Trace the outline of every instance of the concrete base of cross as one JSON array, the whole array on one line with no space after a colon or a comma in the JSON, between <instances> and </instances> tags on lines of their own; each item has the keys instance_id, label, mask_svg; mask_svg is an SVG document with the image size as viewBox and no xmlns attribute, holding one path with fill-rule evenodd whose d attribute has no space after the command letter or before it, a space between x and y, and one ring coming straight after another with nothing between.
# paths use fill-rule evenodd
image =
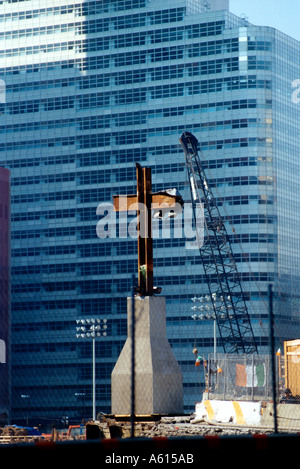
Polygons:
<instances>
[{"instance_id":1,"label":"concrete base of cross","mask_svg":"<svg viewBox=\"0 0 300 469\"><path fill-rule=\"evenodd\" d=\"M164 297L145 296L147 297L135 297L135 415L168 414L183 414L183 383L181 370L166 336L166 310ZM127 415L131 413L131 346L132 342L131 315L131 298L127 298L128 327L127 325L128 337L112 373L112 415Z\"/></svg>"}]
</instances>

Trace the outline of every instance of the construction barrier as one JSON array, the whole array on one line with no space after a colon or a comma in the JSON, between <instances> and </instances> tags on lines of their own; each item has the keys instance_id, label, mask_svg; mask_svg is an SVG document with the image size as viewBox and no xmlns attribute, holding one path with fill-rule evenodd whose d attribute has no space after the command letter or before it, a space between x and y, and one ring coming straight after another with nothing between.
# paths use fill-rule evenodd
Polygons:
<instances>
[{"instance_id":1,"label":"construction barrier","mask_svg":"<svg viewBox=\"0 0 300 469\"><path fill-rule=\"evenodd\" d=\"M266 403L259 402L237 401L205 400L196 404L195 409L195 417L193 421L195 423L203 421L221 423L226 424L230 423L243 426L267 428L274 429L274 416L273 403L270 402ZM300 431L300 404L277 404L277 425L279 430L284 431Z\"/></svg>"},{"instance_id":2,"label":"construction barrier","mask_svg":"<svg viewBox=\"0 0 300 469\"><path fill-rule=\"evenodd\" d=\"M287 431L300 432L300 404L277 404L277 423L279 431ZM270 426L273 427L274 423L274 416L273 403L267 403L266 407L263 409L261 421L261 426L267 428Z\"/></svg>"},{"instance_id":3,"label":"construction barrier","mask_svg":"<svg viewBox=\"0 0 300 469\"><path fill-rule=\"evenodd\" d=\"M213 421L221 423L234 423L239 425L252 426L259 426L261 423L261 402L235 401L205 400L204 401L197 403L195 407L195 422L203 420L206 421Z\"/></svg>"}]
</instances>

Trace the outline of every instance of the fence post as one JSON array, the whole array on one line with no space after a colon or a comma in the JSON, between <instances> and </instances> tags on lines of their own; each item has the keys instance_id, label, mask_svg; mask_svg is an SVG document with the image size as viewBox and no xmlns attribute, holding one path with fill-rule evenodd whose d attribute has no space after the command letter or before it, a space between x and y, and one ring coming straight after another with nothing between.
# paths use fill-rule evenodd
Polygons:
<instances>
[{"instance_id":1,"label":"fence post","mask_svg":"<svg viewBox=\"0 0 300 469\"><path fill-rule=\"evenodd\" d=\"M252 383L251 398L253 402L254 400L254 356L252 353Z\"/></svg>"},{"instance_id":2,"label":"fence post","mask_svg":"<svg viewBox=\"0 0 300 469\"><path fill-rule=\"evenodd\" d=\"M275 365L274 342L274 335L273 324L274 320L273 313L273 297L272 286L270 283L268 287L269 305L269 340L270 348L271 364L272 386L273 401L274 411L274 432L278 434L277 421L277 410L276 375Z\"/></svg>"},{"instance_id":3,"label":"fence post","mask_svg":"<svg viewBox=\"0 0 300 469\"><path fill-rule=\"evenodd\" d=\"M225 364L224 368L226 371L225 377L223 385L223 393L224 399L225 401L226 397L228 386L228 380L229 370L228 355L225 355Z\"/></svg>"},{"instance_id":4,"label":"fence post","mask_svg":"<svg viewBox=\"0 0 300 469\"><path fill-rule=\"evenodd\" d=\"M131 425L131 438L134 438L134 432L135 410L135 277L133 274L132 279L132 285L131 308L131 419L130 417Z\"/></svg>"},{"instance_id":5,"label":"fence post","mask_svg":"<svg viewBox=\"0 0 300 469\"><path fill-rule=\"evenodd\" d=\"M205 391L207 394L207 398L209 401L210 385L210 354L208 354L207 363L207 368L205 371L205 363L203 359L203 363L204 377L205 385Z\"/></svg>"}]
</instances>

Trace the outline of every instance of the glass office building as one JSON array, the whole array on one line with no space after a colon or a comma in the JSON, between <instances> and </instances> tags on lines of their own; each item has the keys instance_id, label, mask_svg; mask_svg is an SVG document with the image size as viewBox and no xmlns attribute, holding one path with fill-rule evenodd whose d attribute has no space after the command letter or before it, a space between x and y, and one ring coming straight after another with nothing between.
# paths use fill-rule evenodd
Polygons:
<instances>
[{"instance_id":1,"label":"glass office building","mask_svg":"<svg viewBox=\"0 0 300 469\"><path fill-rule=\"evenodd\" d=\"M10 171L0 167L0 237L1 241L0 250L0 283L1 287L0 292L0 373L1 378L0 395L0 426L4 425L8 423L10 414Z\"/></svg>"},{"instance_id":2,"label":"glass office building","mask_svg":"<svg viewBox=\"0 0 300 469\"><path fill-rule=\"evenodd\" d=\"M127 335L126 298L130 293L131 274L137 270L137 241L129 237L99 238L96 233L98 204L112 201L112 195L134 193L136 189L135 162L151 167L154 192L175 186L187 202L190 198L183 152L178 139L184 130L189 130L198 138L203 152L203 163L222 214L226 220L259 350L266 351L268 344L268 284L272 282L276 295L277 340L300 337L300 324L298 299L300 254L299 243L299 110L297 80L300 76L300 43L270 27L255 26L229 12L226 0L206 2L194 0L89 0L80 2L52 0L41 4L38 0L0 1L0 77L6 84L6 103L0 103L0 165L11 169L12 218L12 419L17 423L24 419L31 421L92 416L92 344L89 338L76 339L76 318L107 318L107 335L96 340L96 389L97 411L110 412L111 373ZM203 371L195 367L194 346L205 356L214 350L213 321L192 321L191 298L208 293L198 250L186 249L186 238L172 237L154 239L154 279L166 298L168 338L183 371L185 412L193 412L195 402L201 400L204 387Z\"/></svg>"}]
</instances>

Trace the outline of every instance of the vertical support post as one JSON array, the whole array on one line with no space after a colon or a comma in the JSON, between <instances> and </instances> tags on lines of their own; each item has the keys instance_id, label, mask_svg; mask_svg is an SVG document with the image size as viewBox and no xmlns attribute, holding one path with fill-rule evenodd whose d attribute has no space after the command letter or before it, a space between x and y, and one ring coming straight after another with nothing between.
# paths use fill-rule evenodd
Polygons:
<instances>
[{"instance_id":1,"label":"vertical support post","mask_svg":"<svg viewBox=\"0 0 300 469\"><path fill-rule=\"evenodd\" d=\"M135 277L133 274L132 279L132 285L131 308L131 420L131 438L134 438L134 432L135 410L135 294L134 296L135 288Z\"/></svg>"},{"instance_id":2,"label":"vertical support post","mask_svg":"<svg viewBox=\"0 0 300 469\"><path fill-rule=\"evenodd\" d=\"M223 385L223 398L225 401L226 397L226 393L228 385L227 384L227 380L229 375L228 370L228 355L225 355L225 359L224 368L226 370L224 375L225 377Z\"/></svg>"},{"instance_id":3,"label":"vertical support post","mask_svg":"<svg viewBox=\"0 0 300 469\"><path fill-rule=\"evenodd\" d=\"M142 294L151 295L153 294L153 249L151 215L152 191L151 168L142 167L136 162L137 192L137 196L138 208L137 212L138 234L138 281Z\"/></svg>"},{"instance_id":4,"label":"vertical support post","mask_svg":"<svg viewBox=\"0 0 300 469\"><path fill-rule=\"evenodd\" d=\"M145 251L144 240L141 236L142 231L143 233L144 215L143 210L141 210L144 204L143 175L143 171L142 167L138 164L136 164L137 193L137 201L138 205L137 214L138 243L138 283L142 290L145 286L143 280L143 274L141 268L145 263Z\"/></svg>"},{"instance_id":5,"label":"vertical support post","mask_svg":"<svg viewBox=\"0 0 300 469\"><path fill-rule=\"evenodd\" d=\"M93 359L92 357L93 363L93 392L92 390L93 397L92 395L93 403L93 421L97 420L96 419L96 388L95 363L95 336L93 336L92 344L93 352Z\"/></svg>"},{"instance_id":6,"label":"vertical support post","mask_svg":"<svg viewBox=\"0 0 300 469\"><path fill-rule=\"evenodd\" d=\"M252 353L252 382L251 397L252 401L254 401L254 356Z\"/></svg>"},{"instance_id":7,"label":"vertical support post","mask_svg":"<svg viewBox=\"0 0 300 469\"><path fill-rule=\"evenodd\" d=\"M274 410L274 433L278 433L277 422L277 404L276 381L276 376L274 346L274 334L273 325L274 321L273 312L273 297L272 286L270 283L268 287L269 305L269 339L270 349L271 363L272 385L273 402Z\"/></svg>"},{"instance_id":8,"label":"vertical support post","mask_svg":"<svg viewBox=\"0 0 300 469\"><path fill-rule=\"evenodd\" d=\"M205 361L203 357L203 366L205 381L205 386L206 386L205 390L207 393L207 399L209 399L210 382L210 378L211 374L210 372L211 366L211 360L210 356L208 356L207 363L207 370L205 367Z\"/></svg>"},{"instance_id":9,"label":"vertical support post","mask_svg":"<svg viewBox=\"0 0 300 469\"><path fill-rule=\"evenodd\" d=\"M143 167L144 189L144 203L146 212L145 215L145 237L144 241L145 245L146 283L146 292L152 295L153 289L153 251L152 228L152 214L151 210L152 198L152 187L151 168Z\"/></svg>"},{"instance_id":10,"label":"vertical support post","mask_svg":"<svg viewBox=\"0 0 300 469\"><path fill-rule=\"evenodd\" d=\"M214 319L214 361L216 366L216 355L217 343L217 339L216 335L217 335L216 323L216 319Z\"/></svg>"}]
</instances>

